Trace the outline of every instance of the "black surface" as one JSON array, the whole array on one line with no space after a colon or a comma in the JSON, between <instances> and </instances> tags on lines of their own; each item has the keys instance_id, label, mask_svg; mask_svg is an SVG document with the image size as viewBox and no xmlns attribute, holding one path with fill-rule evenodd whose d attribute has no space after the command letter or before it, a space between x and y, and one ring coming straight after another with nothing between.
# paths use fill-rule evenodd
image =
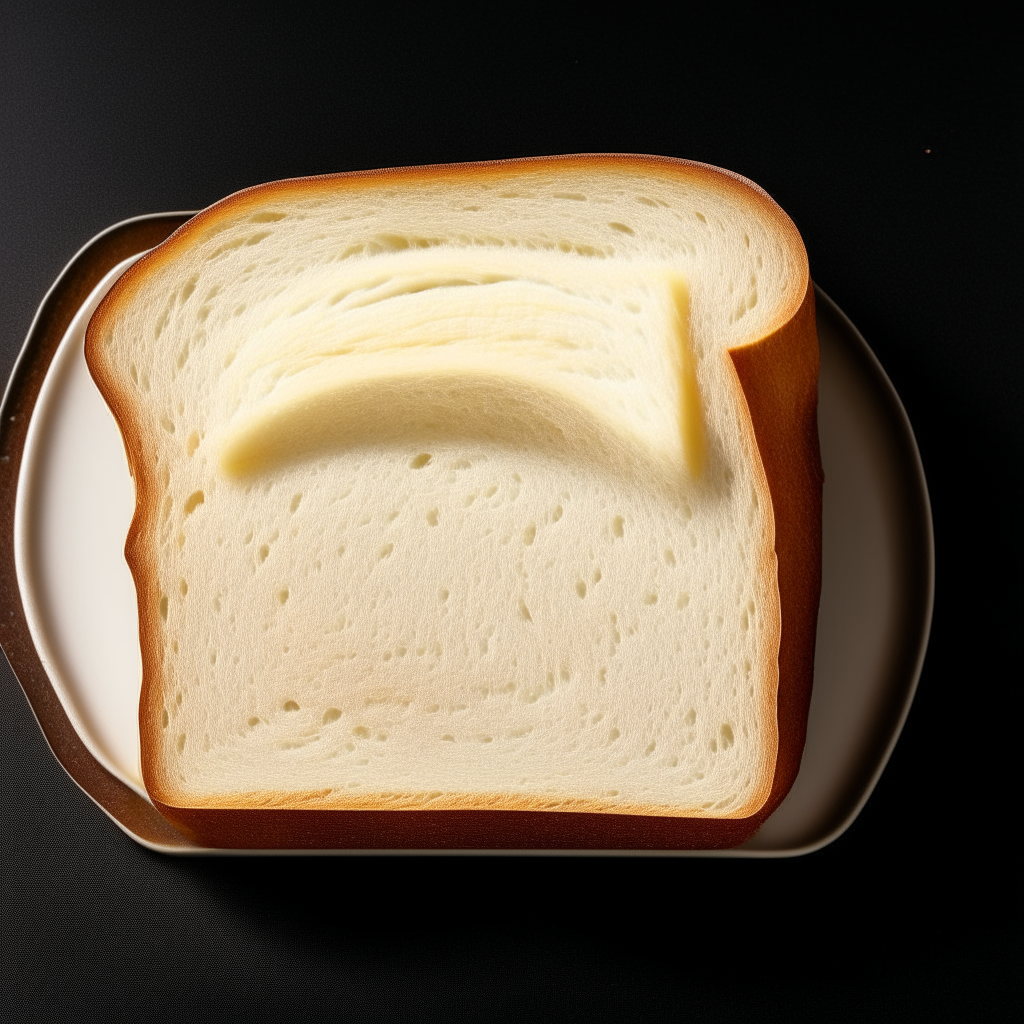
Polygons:
<instances>
[{"instance_id":1,"label":"black surface","mask_svg":"<svg viewBox=\"0 0 1024 1024\"><path fill-rule=\"evenodd\" d=\"M979 30L968 15L896 38L891 25L857 19L815 35L805 20L665 17L622 6L602 24L589 8L558 28L557 13L478 8L464 18L435 9L410 20L393 8L374 21L349 8L325 21L294 5L269 17L241 7L235 20L180 3L161 9L34 5L0 15L0 374L5 380L42 294L77 248L106 225L137 213L201 207L240 187L283 176L380 166L580 151L636 151L695 158L739 171L765 187L794 218L808 245L813 275L867 337L901 394L918 437L934 504L939 579L932 642L916 702L888 770L861 817L841 840L810 858L776 862L530 859L169 859L138 848L85 799L55 762L6 663L0 667L0 759L2 763L2 1005L17 1019L165 1019L238 1010L260 1020L324 1010L330 1019L469 1018L513 1015L674 1019L1006 1019L1019 999L1019 967L1016 718L1020 492L1019 143L1006 25Z\"/></svg>"}]
</instances>

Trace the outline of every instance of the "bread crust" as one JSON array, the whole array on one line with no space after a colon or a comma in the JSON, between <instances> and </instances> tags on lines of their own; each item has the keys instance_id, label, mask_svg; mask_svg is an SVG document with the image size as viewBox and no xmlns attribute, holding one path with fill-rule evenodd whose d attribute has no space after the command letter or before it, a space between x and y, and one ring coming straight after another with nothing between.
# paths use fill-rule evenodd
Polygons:
<instances>
[{"instance_id":1,"label":"bread crust","mask_svg":"<svg viewBox=\"0 0 1024 1024\"><path fill-rule=\"evenodd\" d=\"M821 470L816 417L818 361L813 292L802 242L791 220L761 188L739 175L700 163L648 156L594 154L379 170L293 179L261 185L234 194L197 215L129 269L115 285L97 311L86 334L86 357L91 373L120 428L136 490L136 508L124 551L136 584L143 669L140 721L144 779L155 806L180 830L202 845L230 848L356 848L717 849L738 845L753 835L786 795L799 769L810 697L821 568ZM651 177L683 176L710 184L758 210L800 258L803 279L761 340L729 351L738 389L749 412L749 445L761 495L768 500L774 520L774 551L765 551L761 572L777 574L780 606L777 665L766 665L769 678L777 671L778 693L766 692L765 701L775 701L765 720L778 722L775 767L766 764L761 788L747 806L724 818L682 816L662 808L629 808L637 813L608 812L581 802L552 806L544 800L474 797L472 807L459 807L456 799L417 808L415 795L406 802L365 798L358 806L332 807L320 794L248 794L203 806L178 806L145 753L159 748L155 716L143 714L151 694L161 692L162 641L156 615L160 592L154 562L159 485L145 458L147 446L130 400L103 359L99 341L105 326L119 316L148 272L170 261L221 222L274 198L395 183L509 176L521 171L636 169ZM772 658L773 644L765 644L766 658Z\"/></svg>"}]
</instances>

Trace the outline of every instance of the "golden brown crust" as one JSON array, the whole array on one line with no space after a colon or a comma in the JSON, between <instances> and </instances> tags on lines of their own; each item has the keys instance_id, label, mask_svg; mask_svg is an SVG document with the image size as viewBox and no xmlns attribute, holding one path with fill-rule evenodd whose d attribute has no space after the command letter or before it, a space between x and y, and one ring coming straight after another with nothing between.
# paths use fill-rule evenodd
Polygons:
<instances>
[{"instance_id":1,"label":"golden brown crust","mask_svg":"<svg viewBox=\"0 0 1024 1024\"><path fill-rule=\"evenodd\" d=\"M204 846L239 849L500 849L649 850L725 849L738 845L751 837L763 820L760 815L743 819L708 819L539 811L451 810L364 810L226 809L179 808L154 801L160 812L190 839Z\"/></svg>"},{"instance_id":2,"label":"golden brown crust","mask_svg":"<svg viewBox=\"0 0 1024 1024\"><path fill-rule=\"evenodd\" d=\"M264 790L204 796L191 801L188 807L207 811L248 810L272 811L284 809L322 812L383 810L436 811L499 811L559 813L613 814L647 817L699 818L708 820L741 819L749 817L753 811L735 811L722 815L682 810L676 806L634 803L610 804L596 799L501 793L383 793L369 793L354 797L346 793L328 789L320 791L280 791ZM767 775L763 793L749 802L755 810L760 808L770 792L774 771ZM162 801L169 806L169 797Z\"/></svg>"},{"instance_id":3,"label":"golden brown crust","mask_svg":"<svg viewBox=\"0 0 1024 1024\"><path fill-rule=\"evenodd\" d=\"M759 824L778 806L795 780L803 750L813 674L814 651L821 582L821 518L823 477L817 426L817 395L819 352L815 320L813 284L808 280L802 304L788 323L758 343L730 352L745 396L772 500L782 622L779 651L779 686L777 708L779 739L774 781L768 800L758 813Z\"/></svg>"},{"instance_id":4,"label":"golden brown crust","mask_svg":"<svg viewBox=\"0 0 1024 1024\"><path fill-rule=\"evenodd\" d=\"M108 317L114 317L129 302L136 283L156 267L170 261L204 235L216 222L265 204L268 198L288 199L292 194L307 198L319 190L379 188L383 180L400 184L431 183L440 178L506 178L516 174L582 167L589 171L630 169L642 171L647 177L685 178L710 184L733 197L742 204L756 206L759 214L785 239L788 248L803 259L801 274L807 274L805 249L794 224L762 188L739 174L699 162L655 156L624 154L582 154L356 171L288 179L254 186L234 193L197 214L160 245L132 266L114 285L95 314L87 336L87 358L92 337ZM780 307L775 328L783 326L795 312L803 292L796 289L791 307Z\"/></svg>"},{"instance_id":5,"label":"golden brown crust","mask_svg":"<svg viewBox=\"0 0 1024 1024\"><path fill-rule=\"evenodd\" d=\"M143 462L148 446L129 404L102 358L99 342L104 326L125 309L143 275L194 243L219 221L273 198L343 188L380 187L382 179L409 184L470 176L478 179L576 167L642 170L647 176L688 177L710 183L757 209L800 258L803 279L763 339L730 352L747 407L773 513L781 611L777 707L778 751L770 789L756 814L741 818L680 817L652 807L641 814L539 809L530 804L486 810L453 807L405 810L282 807L267 793L261 807L178 807L145 757L142 765L147 788L161 812L187 835L208 846L238 848L454 848L707 849L735 846L751 837L788 792L800 765L810 694L821 566L821 471L816 418L818 355L813 296L803 245L791 220L762 189L737 174L694 162L657 157L596 154L393 169L293 179L262 185L234 194L197 215L123 275L100 306L87 332L86 355L91 373L119 424L137 492L137 504L124 552L137 586L143 669L142 709L160 686L162 647L155 612L160 598L154 563L157 483L155 469ZM143 751L159 747L154 715L139 714Z\"/></svg>"}]
</instances>

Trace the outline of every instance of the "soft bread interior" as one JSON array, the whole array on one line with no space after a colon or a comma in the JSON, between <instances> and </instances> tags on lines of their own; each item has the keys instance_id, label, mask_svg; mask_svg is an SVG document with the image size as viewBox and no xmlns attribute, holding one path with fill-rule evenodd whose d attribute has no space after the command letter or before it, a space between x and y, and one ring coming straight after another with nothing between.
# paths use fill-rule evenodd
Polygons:
<instances>
[{"instance_id":1,"label":"soft bread interior","mask_svg":"<svg viewBox=\"0 0 1024 1024\"><path fill-rule=\"evenodd\" d=\"M139 509L128 553L140 595L145 672L141 720L146 784L161 801L182 806L479 807L566 808L722 817L750 815L768 795L775 758L779 619L771 505L743 399L726 351L770 333L801 298L807 275L771 208L705 177L617 168L527 169L513 173L277 186L238 197L207 213L123 279L90 328L90 364L122 427L138 485Z\"/></svg>"}]
</instances>

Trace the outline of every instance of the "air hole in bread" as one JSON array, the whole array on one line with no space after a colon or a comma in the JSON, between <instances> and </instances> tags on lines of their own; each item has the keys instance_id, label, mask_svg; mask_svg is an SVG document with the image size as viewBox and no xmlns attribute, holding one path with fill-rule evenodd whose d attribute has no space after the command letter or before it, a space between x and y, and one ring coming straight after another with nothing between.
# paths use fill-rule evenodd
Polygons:
<instances>
[{"instance_id":1,"label":"air hole in bread","mask_svg":"<svg viewBox=\"0 0 1024 1024\"><path fill-rule=\"evenodd\" d=\"M183 507L184 515L188 516L200 505L204 503L205 497L203 490L197 490L190 495L186 500Z\"/></svg>"}]
</instances>

